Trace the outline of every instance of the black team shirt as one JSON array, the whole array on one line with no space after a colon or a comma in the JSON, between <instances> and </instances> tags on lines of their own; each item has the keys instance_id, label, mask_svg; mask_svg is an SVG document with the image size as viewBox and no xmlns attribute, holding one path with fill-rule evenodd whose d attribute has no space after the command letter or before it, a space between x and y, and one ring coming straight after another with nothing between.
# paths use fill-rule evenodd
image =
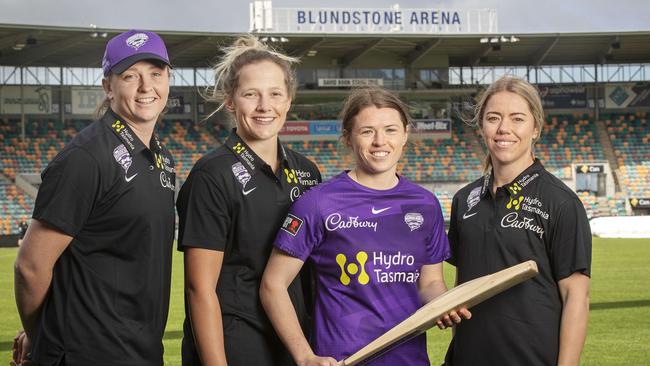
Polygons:
<instances>
[{"instance_id":1,"label":"black team shirt","mask_svg":"<svg viewBox=\"0 0 650 366\"><path fill-rule=\"evenodd\" d=\"M121 118L109 110L102 118L81 131L54 159L42 174L42 182L36 200L33 216L74 238L55 264L51 286L38 321L32 355L34 361L44 365L57 364L63 359L66 365L163 365L162 339L168 312L174 227L174 194L175 174L173 158L153 134L149 147L145 146Z\"/></svg>"},{"instance_id":2,"label":"black team shirt","mask_svg":"<svg viewBox=\"0 0 650 366\"><path fill-rule=\"evenodd\" d=\"M558 179L546 171L538 159L511 183L497 189L495 198L491 192L493 178L490 173L460 190L453 198L449 235L452 257L449 261L457 267L458 285L530 259L536 260L540 274L472 308L472 319L458 325L447 355L446 365L556 365L559 348L559 335L562 306L557 282L577 272L590 276L591 254L591 235L589 223L583 206L576 195Z\"/></svg>"},{"instance_id":3,"label":"black team shirt","mask_svg":"<svg viewBox=\"0 0 650 366\"><path fill-rule=\"evenodd\" d=\"M272 249L272 243L285 218L291 204L303 193L321 181L321 176L315 164L303 156L285 147L278 140L278 150L280 165L277 174L239 138L234 129L225 144L202 158L196 163L180 191L177 203L179 218L179 251L189 247L202 248L225 252L216 290L218 295L222 313L235 316L248 322L263 332L274 333L259 300L259 289L261 278ZM301 323L305 325L306 306L299 277L289 286L289 293ZM186 302L186 315L183 346L194 341ZM184 352L190 352L193 346L189 346Z\"/></svg>"}]
</instances>

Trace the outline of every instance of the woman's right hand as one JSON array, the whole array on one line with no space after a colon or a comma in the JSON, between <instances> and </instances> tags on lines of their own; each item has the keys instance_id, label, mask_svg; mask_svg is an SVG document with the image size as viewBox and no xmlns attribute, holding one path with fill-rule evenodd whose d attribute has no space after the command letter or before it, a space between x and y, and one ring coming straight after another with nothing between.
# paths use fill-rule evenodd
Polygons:
<instances>
[{"instance_id":1,"label":"woman's right hand","mask_svg":"<svg viewBox=\"0 0 650 366\"><path fill-rule=\"evenodd\" d=\"M297 363L298 366L339 366L339 362L331 357L323 357L312 354L312 355Z\"/></svg>"}]
</instances>

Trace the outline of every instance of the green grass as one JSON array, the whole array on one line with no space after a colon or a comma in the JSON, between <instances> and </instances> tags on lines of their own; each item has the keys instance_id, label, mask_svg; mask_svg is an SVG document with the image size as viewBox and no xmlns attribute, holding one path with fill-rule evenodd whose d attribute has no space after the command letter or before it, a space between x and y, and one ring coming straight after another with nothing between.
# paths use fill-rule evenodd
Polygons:
<instances>
[{"instance_id":1,"label":"green grass","mask_svg":"<svg viewBox=\"0 0 650 366\"><path fill-rule=\"evenodd\" d=\"M591 309L587 340L582 359L582 365L641 365L650 364L650 276L650 239L602 239L594 238L591 292ZM13 263L17 249L0 249L0 365L8 362L11 356L11 345L13 337L20 326L19 320L16 312L13 291ZM182 336L182 322L184 318L182 288L182 255L175 252L171 307L164 340L165 348L165 364L170 365L180 365L180 344ZM441 365L451 334L450 330L441 331L436 328L429 331L428 340L429 354L433 365ZM453 267L445 266L445 273L448 283L453 283Z\"/></svg>"}]
</instances>

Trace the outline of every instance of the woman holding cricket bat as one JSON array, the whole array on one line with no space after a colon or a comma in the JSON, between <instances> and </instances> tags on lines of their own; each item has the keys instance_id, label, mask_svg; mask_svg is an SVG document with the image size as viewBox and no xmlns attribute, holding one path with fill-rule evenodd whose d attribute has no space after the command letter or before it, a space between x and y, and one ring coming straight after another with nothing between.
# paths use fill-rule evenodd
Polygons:
<instances>
[{"instance_id":1,"label":"woman holding cricket bat","mask_svg":"<svg viewBox=\"0 0 650 366\"><path fill-rule=\"evenodd\" d=\"M260 291L262 303L277 332L298 365L335 365L413 313L423 304L447 290L443 280L442 262L450 255L440 205L434 195L397 174L397 165L407 142L410 119L406 107L394 94L379 88L353 90L341 112L343 141L352 152L356 163L353 169L342 173L308 192L293 205L275 241L275 247L265 271ZM312 335L309 342L302 332L296 313L291 304L287 288L307 260L314 266L316 282L316 295ZM429 365L424 334L403 343L370 361L370 365ZM458 313L452 312L439 322L440 327L449 326L471 316L464 308Z\"/></svg>"},{"instance_id":2,"label":"woman holding cricket bat","mask_svg":"<svg viewBox=\"0 0 650 366\"><path fill-rule=\"evenodd\" d=\"M473 279L530 259L537 261L539 272L537 277L516 286L472 308L473 320L457 326L446 357L446 365L578 365L585 338L589 306L589 283L591 255L591 232L584 208L574 192L547 171L534 155L534 145L540 138L544 119L540 96L532 85L519 78L503 77L490 86L481 96L475 109L475 121L488 151L484 176L460 190L453 199L449 234L452 256L448 261L457 266L457 283L461 284Z\"/></svg>"}]
</instances>

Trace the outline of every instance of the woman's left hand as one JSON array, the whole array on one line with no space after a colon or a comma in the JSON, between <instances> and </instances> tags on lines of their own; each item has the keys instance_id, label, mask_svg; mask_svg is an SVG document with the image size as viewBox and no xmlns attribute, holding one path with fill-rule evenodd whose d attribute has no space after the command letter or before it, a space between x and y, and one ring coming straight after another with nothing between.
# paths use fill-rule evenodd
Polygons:
<instances>
[{"instance_id":1,"label":"woman's left hand","mask_svg":"<svg viewBox=\"0 0 650 366\"><path fill-rule=\"evenodd\" d=\"M453 310L446 314L440 319L436 323L440 329L445 329L459 323L464 319L469 320L471 317L471 312L466 308L462 308L457 311Z\"/></svg>"}]
</instances>

